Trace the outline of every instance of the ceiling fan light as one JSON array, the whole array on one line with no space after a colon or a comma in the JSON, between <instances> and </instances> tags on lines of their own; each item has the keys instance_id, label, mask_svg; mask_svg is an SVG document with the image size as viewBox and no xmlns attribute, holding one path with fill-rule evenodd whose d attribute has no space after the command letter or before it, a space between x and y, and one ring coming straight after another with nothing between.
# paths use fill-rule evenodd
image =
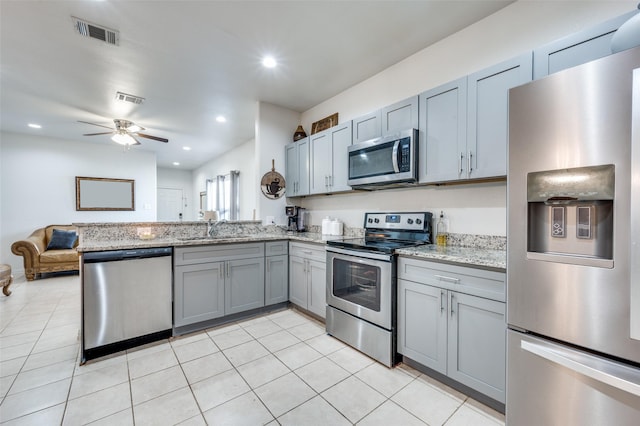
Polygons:
<instances>
[{"instance_id":1,"label":"ceiling fan light","mask_svg":"<svg viewBox=\"0 0 640 426\"><path fill-rule=\"evenodd\" d=\"M111 137L112 141L122 145L132 145L136 143L135 139L131 136L125 133L117 133Z\"/></svg>"},{"instance_id":2,"label":"ceiling fan light","mask_svg":"<svg viewBox=\"0 0 640 426\"><path fill-rule=\"evenodd\" d=\"M142 127L139 126L135 124L131 125L132 126L127 127L127 131L135 133L136 132L138 132L142 130Z\"/></svg>"}]
</instances>

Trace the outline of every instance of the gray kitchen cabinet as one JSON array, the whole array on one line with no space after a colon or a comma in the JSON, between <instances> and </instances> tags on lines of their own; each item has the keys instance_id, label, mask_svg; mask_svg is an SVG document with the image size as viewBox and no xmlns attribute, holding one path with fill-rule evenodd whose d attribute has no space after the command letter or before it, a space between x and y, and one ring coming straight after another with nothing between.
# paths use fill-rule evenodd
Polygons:
<instances>
[{"instance_id":1,"label":"gray kitchen cabinet","mask_svg":"<svg viewBox=\"0 0 640 426\"><path fill-rule=\"evenodd\" d=\"M508 124L508 95L509 89L532 80L532 53L529 52L472 74L468 76L467 115L467 151L460 153L463 157L462 164L466 169L466 177L472 179L506 176Z\"/></svg>"},{"instance_id":2,"label":"gray kitchen cabinet","mask_svg":"<svg viewBox=\"0 0 640 426\"><path fill-rule=\"evenodd\" d=\"M326 317L326 252L324 246L320 245L297 242L290 242L289 251L289 268L290 272L289 291L289 300L298 306L322 318Z\"/></svg>"},{"instance_id":3,"label":"gray kitchen cabinet","mask_svg":"<svg viewBox=\"0 0 640 426\"><path fill-rule=\"evenodd\" d=\"M288 292L289 274L288 249L288 241L284 240L283 241L265 242L265 306L286 302L289 298Z\"/></svg>"},{"instance_id":4,"label":"gray kitchen cabinet","mask_svg":"<svg viewBox=\"0 0 640 426\"><path fill-rule=\"evenodd\" d=\"M226 261L225 294L225 315L237 313L265 306L265 260L263 256L259 258L254 258Z\"/></svg>"},{"instance_id":5,"label":"gray kitchen cabinet","mask_svg":"<svg viewBox=\"0 0 640 426\"><path fill-rule=\"evenodd\" d=\"M534 57L533 78L537 79L556 72L607 56L611 54L611 41L614 34L620 26L638 12L633 11L623 15L542 46L534 50Z\"/></svg>"},{"instance_id":6,"label":"gray kitchen cabinet","mask_svg":"<svg viewBox=\"0 0 640 426\"><path fill-rule=\"evenodd\" d=\"M286 196L290 197L309 195L309 176L310 164L309 139L308 137L286 145L285 150L285 166Z\"/></svg>"},{"instance_id":7,"label":"gray kitchen cabinet","mask_svg":"<svg viewBox=\"0 0 640 426\"><path fill-rule=\"evenodd\" d=\"M429 183L451 181L466 178L466 167L463 168L463 155L467 150L466 126L467 118L467 78L464 77L425 92L420 95L419 105L420 119L419 128L421 132L419 140L419 183Z\"/></svg>"},{"instance_id":8,"label":"gray kitchen cabinet","mask_svg":"<svg viewBox=\"0 0 640 426\"><path fill-rule=\"evenodd\" d=\"M265 266L265 243L217 244L199 246L179 247L174 248L174 327L181 327L264 306Z\"/></svg>"},{"instance_id":9,"label":"gray kitchen cabinet","mask_svg":"<svg viewBox=\"0 0 640 426\"><path fill-rule=\"evenodd\" d=\"M403 130L409 129L418 128L419 122L418 112L419 108L419 97L416 95L383 108L381 112L381 121L382 127L381 134L383 137L391 135Z\"/></svg>"},{"instance_id":10,"label":"gray kitchen cabinet","mask_svg":"<svg viewBox=\"0 0 640 426\"><path fill-rule=\"evenodd\" d=\"M398 264L398 352L410 359L447 376L500 402L505 403L506 345L505 296L505 273L400 257Z\"/></svg>"},{"instance_id":11,"label":"gray kitchen cabinet","mask_svg":"<svg viewBox=\"0 0 640 426\"><path fill-rule=\"evenodd\" d=\"M309 137L310 151L310 177L309 190L310 194L315 194L330 193L350 190L351 188L347 185L348 177L348 148L351 144L352 138L351 122L347 122L338 125Z\"/></svg>"},{"instance_id":12,"label":"gray kitchen cabinet","mask_svg":"<svg viewBox=\"0 0 640 426\"><path fill-rule=\"evenodd\" d=\"M212 262L210 263L174 266L174 326L178 327L205 321L221 317L225 315L224 282L224 262Z\"/></svg>"},{"instance_id":13,"label":"gray kitchen cabinet","mask_svg":"<svg viewBox=\"0 0 640 426\"><path fill-rule=\"evenodd\" d=\"M381 121L381 110L377 110L356 118L352 120L352 139L354 144L381 137L382 126Z\"/></svg>"},{"instance_id":14,"label":"gray kitchen cabinet","mask_svg":"<svg viewBox=\"0 0 640 426\"><path fill-rule=\"evenodd\" d=\"M419 108L419 99L417 95L395 103L352 120L352 124L353 144L377 138L388 136L407 129L418 128L419 120L418 114Z\"/></svg>"}]
</instances>

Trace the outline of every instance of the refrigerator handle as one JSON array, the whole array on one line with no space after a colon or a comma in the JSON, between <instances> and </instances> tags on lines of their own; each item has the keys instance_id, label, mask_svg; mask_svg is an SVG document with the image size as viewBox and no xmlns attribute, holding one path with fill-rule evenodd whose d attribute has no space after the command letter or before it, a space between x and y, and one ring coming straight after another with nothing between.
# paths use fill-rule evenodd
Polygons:
<instances>
[{"instance_id":1,"label":"refrigerator handle","mask_svg":"<svg viewBox=\"0 0 640 426\"><path fill-rule=\"evenodd\" d=\"M640 397L640 376L637 382L629 380L616 374L617 372L629 374L626 368L621 366L615 369L615 365L609 361L605 361L595 357L581 354L573 351L565 350L558 348L549 348L538 344L525 341L521 341L521 348L526 351L569 369L575 372L623 391ZM614 369L619 371L610 371Z\"/></svg>"}]
</instances>

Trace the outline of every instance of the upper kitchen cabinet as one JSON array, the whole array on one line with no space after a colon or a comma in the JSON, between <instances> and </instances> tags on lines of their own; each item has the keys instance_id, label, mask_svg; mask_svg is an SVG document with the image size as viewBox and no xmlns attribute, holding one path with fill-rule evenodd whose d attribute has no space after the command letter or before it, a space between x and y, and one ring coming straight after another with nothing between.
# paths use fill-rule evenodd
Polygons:
<instances>
[{"instance_id":1,"label":"upper kitchen cabinet","mask_svg":"<svg viewBox=\"0 0 640 426\"><path fill-rule=\"evenodd\" d=\"M309 139L308 137L286 145L285 150L285 158L286 168L285 172L286 190L286 196L291 197L309 195L309 170L310 165L309 160Z\"/></svg>"},{"instance_id":2,"label":"upper kitchen cabinet","mask_svg":"<svg viewBox=\"0 0 640 426\"><path fill-rule=\"evenodd\" d=\"M466 171L466 178L473 179L506 176L508 123L508 95L509 89L532 80L532 55L530 52L475 73L468 76L467 115L467 151L460 153L463 157L461 162Z\"/></svg>"},{"instance_id":3,"label":"upper kitchen cabinet","mask_svg":"<svg viewBox=\"0 0 640 426\"><path fill-rule=\"evenodd\" d=\"M382 128L381 121L381 110L380 109L352 120L352 137L353 143L357 143L362 142L380 137Z\"/></svg>"},{"instance_id":4,"label":"upper kitchen cabinet","mask_svg":"<svg viewBox=\"0 0 640 426\"><path fill-rule=\"evenodd\" d=\"M467 103L467 78L464 77L425 92L419 96L419 128L421 132L419 142L419 182L424 183L430 183L457 180L467 176L462 163L463 155L467 150L466 127Z\"/></svg>"},{"instance_id":5,"label":"upper kitchen cabinet","mask_svg":"<svg viewBox=\"0 0 640 426\"><path fill-rule=\"evenodd\" d=\"M401 101L352 120L353 144L377 138L388 136L407 129L418 128L418 123L419 119L418 114L419 100L417 95Z\"/></svg>"},{"instance_id":6,"label":"upper kitchen cabinet","mask_svg":"<svg viewBox=\"0 0 640 426\"><path fill-rule=\"evenodd\" d=\"M534 69L533 78L537 79L556 72L607 56L611 54L611 41L616 30L625 22L638 12L633 11L585 30L555 41L534 50Z\"/></svg>"},{"instance_id":7,"label":"upper kitchen cabinet","mask_svg":"<svg viewBox=\"0 0 640 426\"><path fill-rule=\"evenodd\" d=\"M388 106L382 109L381 116L381 120L382 128L381 132L382 137L392 135L402 130L418 128L419 122L418 114L419 102L419 98L417 95Z\"/></svg>"},{"instance_id":8,"label":"upper kitchen cabinet","mask_svg":"<svg viewBox=\"0 0 640 426\"><path fill-rule=\"evenodd\" d=\"M351 144L352 140L352 122L347 122L310 136L309 138L310 150L310 175L309 190L310 194L319 194L346 191L352 189L347 185L348 177L348 148Z\"/></svg>"}]
</instances>

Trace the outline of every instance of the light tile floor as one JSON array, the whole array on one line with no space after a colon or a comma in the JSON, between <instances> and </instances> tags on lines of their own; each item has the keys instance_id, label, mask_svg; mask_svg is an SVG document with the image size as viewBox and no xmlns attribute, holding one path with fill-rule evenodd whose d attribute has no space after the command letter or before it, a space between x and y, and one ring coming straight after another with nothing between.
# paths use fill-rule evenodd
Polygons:
<instances>
[{"instance_id":1,"label":"light tile floor","mask_svg":"<svg viewBox=\"0 0 640 426\"><path fill-rule=\"evenodd\" d=\"M29 282L19 278L12 287L13 295L0 298L0 422L4 425L176 425L278 425L471 425L475 426L504 424L504 416L452 389L402 364L390 370L325 334L322 324L294 310L284 310L252 319L131 350L79 366L80 296L79 276L62 276Z\"/></svg>"}]
</instances>

